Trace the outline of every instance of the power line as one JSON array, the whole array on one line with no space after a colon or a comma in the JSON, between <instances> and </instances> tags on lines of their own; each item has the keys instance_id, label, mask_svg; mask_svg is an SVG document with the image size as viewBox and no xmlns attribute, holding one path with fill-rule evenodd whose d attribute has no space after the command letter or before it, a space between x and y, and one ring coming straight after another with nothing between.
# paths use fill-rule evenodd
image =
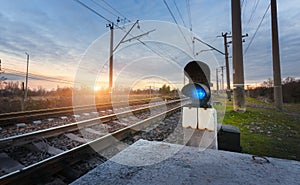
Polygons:
<instances>
[{"instance_id":1,"label":"power line","mask_svg":"<svg viewBox=\"0 0 300 185\"><path fill-rule=\"evenodd\" d=\"M109 22L110 23L111 23L113 22L109 20L100 14L96 11L86 5L82 3L78 0L74 0L79 3L84 7L91 11L102 18L103 18ZM139 39L136 39L147 48L152 51L152 52L156 54L162 58L165 59L165 57L163 55L156 51L152 48L149 46L144 42ZM128 32L123 28L117 25L114 25L118 28L126 33ZM183 34L178 24L177 25L178 27L182 34ZM135 37L130 33L128 34L132 37ZM125 17L124 15L123 17ZM177 21L176 22L177 24Z\"/></svg>"},{"instance_id":2,"label":"power line","mask_svg":"<svg viewBox=\"0 0 300 185\"><path fill-rule=\"evenodd\" d=\"M95 4L108 12L113 15L117 17L119 16L117 15L103 6L101 4L94 0L89 0L91 1Z\"/></svg>"},{"instance_id":3,"label":"power line","mask_svg":"<svg viewBox=\"0 0 300 185\"><path fill-rule=\"evenodd\" d=\"M224 55L226 54L216 48L207 43L196 37L193 38L196 40L197 40L203 44L209 47L223 55Z\"/></svg>"},{"instance_id":4,"label":"power line","mask_svg":"<svg viewBox=\"0 0 300 185\"><path fill-rule=\"evenodd\" d=\"M186 27L186 25L181 13L175 1L176 0L173 0L175 6L177 10L182 21L184 26Z\"/></svg>"},{"instance_id":5,"label":"power line","mask_svg":"<svg viewBox=\"0 0 300 185\"><path fill-rule=\"evenodd\" d=\"M78 0L73 0L78 3L85 8L91 11L97 15L111 24L112 24L114 23L99 13L95 10L91 8L85 4Z\"/></svg>"},{"instance_id":6,"label":"power line","mask_svg":"<svg viewBox=\"0 0 300 185\"><path fill-rule=\"evenodd\" d=\"M186 0L186 4L188 15L189 21L190 31L192 31L192 18L191 13L189 0Z\"/></svg>"},{"instance_id":7,"label":"power line","mask_svg":"<svg viewBox=\"0 0 300 185\"><path fill-rule=\"evenodd\" d=\"M270 7L271 3L270 2L266 10L265 11L264 15L263 16L255 32L249 43L249 44L245 50L244 55L246 54L254 39L263 21Z\"/></svg>"},{"instance_id":8,"label":"power line","mask_svg":"<svg viewBox=\"0 0 300 185\"><path fill-rule=\"evenodd\" d=\"M245 13L246 7L248 3L247 2L249 1L245 0L246 1L243 0L241 7L243 7L241 9L242 19L243 21L245 17Z\"/></svg>"},{"instance_id":9,"label":"power line","mask_svg":"<svg viewBox=\"0 0 300 185\"><path fill-rule=\"evenodd\" d=\"M73 84L74 82L58 78L47 76L31 73L29 73L31 80L34 76L34 79L38 79L47 81L58 82L62 83ZM21 74L23 78L26 74L25 72L20 71L12 69L6 68L4 69L8 72L9 72L10 75L14 75L15 74L20 76Z\"/></svg>"},{"instance_id":10,"label":"power line","mask_svg":"<svg viewBox=\"0 0 300 185\"><path fill-rule=\"evenodd\" d=\"M167 3L166 0L163 0L163 1L172 17L178 28L182 35L184 39L187 44L187 45L192 52L193 52L193 51L190 45L189 44L189 43L186 38L179 25L175 17Z\"/></svg>"},{"instance_id":11,"label":"power line","mask_svg":"<svg viewBox=\"0 0 300 185\"><path fill-rule=\"evenodd\" d=\"M248 21L245 28L246 28L246 31L248 27L254 16L254 14L257 9L259 2L259 0L255 0L255 2L254 2L252 10Z\"/></svg>"},{"instance_id":12,"label":"power line","mask_svg":"<svg viewBox=\"0 0 300 185\"><path fill-rule=\"evenodd\" d=\"M130 20L126 18L123 14L112 6L104 0L102 0L103 2L113 10L123 17L124 19L130 21L128 22L132 22Z\"/></svg>"},{"instance_id":13,"label":"power line","mask_svg":"<svg viewBox=\"0 0 300 185\"><path fill-rule=\"evenodd\" d=\"M243 6L244 2L244 0L242 0L241 7Z\"/></svg>"},{"instance_id":14,"label":"power line","mask_svg":"<svg viewBox=\"0 0 300 185\"><path fill-rule=\"evenodd\" d=\"M178 24L178 23L173 13L167 3L166 0L163 0L163 1L167 8L173 19L176 24Z\"/></svg>"},{"instance_id":15,"label":"power line","mask_svg":"<svg viewBox=\"0 0 300 185\"><path fill-rule=\"evenodd\" d=\"M63 82L54 80L46 79L42 79L35 77L29 76L28 78L35 80L40 80L52 82L56 83L60 83L65 84L72 85L75 83L67 82ZM24 77L24 74L14 73L9 73L9 75L20 77Z\"/></svg>"},{"instance_id":16,"label":"power line","mask_svg":"<svg viewBox=\"0 0 300 185\"><path fill-rule=\"evenodd\" d=\"M78 0L74 0L77 2L81 4L81 5L94 13L99 16L99 14L101 18L103 18L109 22L112 23L112 21L111 21L100 14L96 11L86 5ZM163 58L166 58L164 57L159 53L153 49L145 43L139 39L137 39L137 40L150 50L154 53L158 55ZM118 28L126 33L127 31L123 28L117 25L114 25ZM102 1L104 2L113 9L114 9L113 7L103 0ZM178 24L177 25L178 27L182 34L183 34ZM130 33L128 34L132 37L135 37ZM121 16L125 17L124 15ZM117 11L116 9L115 11ZM177 21L176 22L177 24Z\"/></svg>"}]
</instances>

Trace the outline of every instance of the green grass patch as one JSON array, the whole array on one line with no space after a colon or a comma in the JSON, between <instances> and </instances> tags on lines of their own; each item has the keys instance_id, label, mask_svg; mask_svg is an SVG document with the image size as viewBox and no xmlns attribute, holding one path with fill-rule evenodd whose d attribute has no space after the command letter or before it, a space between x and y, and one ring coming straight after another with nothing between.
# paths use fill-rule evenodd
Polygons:
<instances>
[{"instance_id":1,"label":"green grass patch","mask_svg":"<svg viewBox=\"0 0 300 185\"><path fill-rule=\"evenodd\" d=\"M227 103L226 111L223 122L223 124L228 124L236 126L240 129L241 133L241 140L242 152L257 155L281 158L297 160L300 161L300 117L286 114L286 113L278 111L274 109L256 108L248 107L246 113L238 113L233 111L232 101ZM251 104L254 104L258 106L271 107L267 104L265 104L258 100L251 100Z\"/></svg>"},{"instance_id":2,"label":"green grass patch","mask_svg":"<svg viewBox=\"0 0 300 185\"><path fill-rule=\"evenodd\" d=\"M296 103L286 104L285 102L284 107L284 109L289 111L298 112L300 115L300 103Z\"/></svg>"}]
</instances>

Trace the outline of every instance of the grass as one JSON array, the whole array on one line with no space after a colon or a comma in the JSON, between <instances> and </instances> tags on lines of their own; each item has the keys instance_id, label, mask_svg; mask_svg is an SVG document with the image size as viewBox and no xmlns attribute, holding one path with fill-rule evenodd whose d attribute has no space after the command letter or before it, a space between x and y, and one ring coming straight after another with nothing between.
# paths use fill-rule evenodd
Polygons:
<instances>
[{"instance_id":1,"label":"grass","mask_svg":"<svg viewBox=\"0 0 300 185\"><path fill-rule=\"evenodd\" d=\"M296 112L300 113L300 104L290 103L292 104L284 104L284 109L290 111Z\"/></svg>"},{"instance_id":2,"label":"grass","mask_svg":"<svg viewBox=\"0 0 300 185\"><path fill-rule=\"evenodd\" d=\"M223 124L228 124L239 127L241 134L241 140L242 152L256 155L273 157L296 160L300 161L300 111L299 104L289 105L285 105L285 109L287 107L295 112L296 111L299 115L290 115L274 109L270 109L271 105L270 104L261 102L255 99L247 98L247 103L253 104L259 106L255 108L251 107L247 107L247 111L244 113L238 113L233 111L232 102L227 102L226 112L224 117Z\"/></svg>"}]
</instances>

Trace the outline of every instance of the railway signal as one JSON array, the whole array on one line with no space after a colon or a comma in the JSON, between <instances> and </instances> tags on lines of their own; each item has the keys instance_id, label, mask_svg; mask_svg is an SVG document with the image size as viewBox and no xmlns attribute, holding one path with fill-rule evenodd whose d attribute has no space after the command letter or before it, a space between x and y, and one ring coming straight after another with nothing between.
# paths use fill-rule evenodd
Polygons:
<instances>
[{"instance_id":1,"label":"railway signal","mask_svg":"<svg viewBox=\"0 0 300 185\"><path fill-rule=\"evenodd\" d=\"M187 135L187 141L188 145L195 146L199 146L203 148L213 145L213 148L217 148L217 138L216 140L217 132L217 117L216 110L210 106L211 95L211 91L210 86L211 85L210 78L210 70L207 64L199 61L192 61L185 66L184 71L185 74L189 80L189 84L185 85L182 89L182 93L186 96L190 97L191 103L183 107L182 115L182 125ZM206 132L204 131L209 131L209 133L205 135L201 132ZM203 135L204 136L199 138L199 135Z\"/></svg>"}]
</instances>

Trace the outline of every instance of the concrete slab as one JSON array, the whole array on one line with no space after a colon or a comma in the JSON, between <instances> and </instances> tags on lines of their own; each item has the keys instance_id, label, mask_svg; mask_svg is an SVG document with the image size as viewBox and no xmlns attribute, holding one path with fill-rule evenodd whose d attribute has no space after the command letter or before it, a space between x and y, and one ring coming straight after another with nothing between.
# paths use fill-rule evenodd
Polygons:
<instances>
[{"instance_id":1,"label":"concrete slab","mask_svg":"<svg viewBox=\"0 0 300 185\"><path fill-rule=\"evenodd\" d=\"M262 158L256 158L251 155L208 149L204 150L194 147L189 147L159 142L153 142L140 140L135 143L123 151L74 182L73 181L72 185L88 184L92 185L101 184L141 184L145 185L149 184L170 184L174 185L181 184L265 184L300 184L298 177L300 173L300 162L296 161L271 158L266 159Z\"/></svg>"},{"instance_id":2,"label":"concrete slab","mask_svg":"<svg viewBox=\"0 0 300 185\"><path fill-rule=\"evenodd\" d=\"M0 167L1 171L4 171L5 173L9 173L23 168L24 166L17 161L11 158L5 153L0 153Z\"/></svg>"}]
</instances>

